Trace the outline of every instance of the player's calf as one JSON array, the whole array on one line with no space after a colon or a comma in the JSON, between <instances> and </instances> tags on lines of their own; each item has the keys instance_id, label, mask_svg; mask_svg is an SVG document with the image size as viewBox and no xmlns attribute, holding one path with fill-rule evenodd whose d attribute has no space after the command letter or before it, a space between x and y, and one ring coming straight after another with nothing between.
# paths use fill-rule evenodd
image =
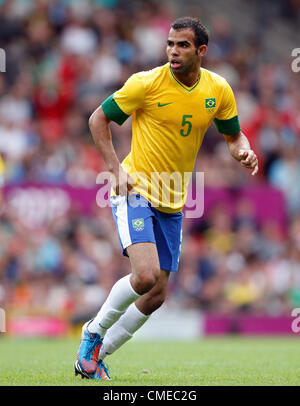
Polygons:
<instances>
[{"instance_id":1,"label":"player's calf","mask_svg":"<svg viewBox=\"0 0 300 406\"><path fill-rule=\"evenodd\" d=\"M165 300L166 296L166 287L164 286L159 286L159 282L154 288L144 295L137 300L136 305L137 307L143 314L148 315L152 314L155 311L160 307L161 307Z\"/></svg>"}]
</instances>

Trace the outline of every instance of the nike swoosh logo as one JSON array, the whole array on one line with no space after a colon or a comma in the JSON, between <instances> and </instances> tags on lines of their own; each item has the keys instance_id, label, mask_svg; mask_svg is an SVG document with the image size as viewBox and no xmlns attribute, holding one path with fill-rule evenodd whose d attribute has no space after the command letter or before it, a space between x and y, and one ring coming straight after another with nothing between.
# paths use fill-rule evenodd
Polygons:
<instances>
[{"instance_id":1,"label":"nike swoosh logo","mask_svg":"<svg viewBox=\"0 0 300 406\"><path fill-rule=\"evenodd\" d=\"M162 107L173 103L174 102L171 102L167 103L163 103L165 104L158 103L158 107Z\"/></svg>"}]
</instances>

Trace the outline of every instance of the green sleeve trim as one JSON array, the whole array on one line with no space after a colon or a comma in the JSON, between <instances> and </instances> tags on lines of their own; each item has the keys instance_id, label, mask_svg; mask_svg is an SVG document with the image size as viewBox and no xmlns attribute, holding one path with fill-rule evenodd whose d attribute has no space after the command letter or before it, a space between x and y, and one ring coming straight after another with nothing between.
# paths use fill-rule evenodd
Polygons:
<instances>
[{"instance_id":1,"label":"green sleeve trim","mask_svg":"<svg viewBox=\"0 0 300 406\"><path fill-rule=\"evenodd\" d=\"M220 120L216 118L214 120L216 126L218 130L221 134L230 135L234 135L240 132L241 130L241 128L239 122L238 116L236 116L232 118L227 120Z\"/></svg>"},{"instance_id":2,"label":"green sleeve trim","mask_svg":"<svg viewBox=\"0 0 300 406\"><path fill-rule=\"evenodd\" d=\"M105 115L111 120L117 123L117 124L122 125L126 120L129 116L130 115L128 115L122 111L116 102L113 97L115 95L110 95L101 105L102 109Z\"/></svg>"}]
</instances>

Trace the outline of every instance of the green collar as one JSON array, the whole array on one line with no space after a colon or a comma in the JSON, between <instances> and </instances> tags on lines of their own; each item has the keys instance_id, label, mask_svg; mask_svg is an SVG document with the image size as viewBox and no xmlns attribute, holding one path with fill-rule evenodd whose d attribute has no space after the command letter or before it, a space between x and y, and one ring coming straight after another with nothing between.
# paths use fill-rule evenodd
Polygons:
<instances>
[{"instance_id":1,"label":"green collar","mask_svg":"<svg viewBox=\"0 0 300 406\"><path fill-rule=\"evenodd\" d=\"M200 67L200 75L197 81L192 87L188 87L178 80L173 73L171 68L169 65L169 69L172 76L178 84L186 90L186 91L191 92L199 83L202 75L202 71Z\"/></svg>"}]
</instances>

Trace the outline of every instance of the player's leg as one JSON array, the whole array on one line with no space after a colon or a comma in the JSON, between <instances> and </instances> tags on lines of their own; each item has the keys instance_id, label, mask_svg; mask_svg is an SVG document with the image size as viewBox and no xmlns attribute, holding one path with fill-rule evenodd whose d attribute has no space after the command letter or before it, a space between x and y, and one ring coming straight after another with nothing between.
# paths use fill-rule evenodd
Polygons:
<instances>
[{"instance_id":1,"label":"player's leg","mask_svg":"<svg viewBox=\"0 0 300 406\"><path fill-rule=\"evenodd\" d=\"M127 252L131 262L132 268L132 273L120 279L112 288L106 300L96 316L89 325L88 330L92 333L97 333L103 338L108 330L122 315L126 311L130 304L134 302L142 295L151 290L159 278L160 271L159 266L159 261L155 243L145 243L137 243L127 247Z\"/></svg>"},{"instance_id":2,"label":"player's leg","mask_svg":"<svg viewBox=\"0 0 300 406\"><path fill-rule=\"evenodd\" d=\"M137 300L141 295L151 289L158 277L159 271L159 264L153 229L153 214L147 200L137 195L129 196L116 196L111 199L112 210L119 237L123 250L123 254L128 256L127 249L131 251L130 258L134 269L132 274L121 278L112 288L105 302L94 319L86 323L82 329L82 339L77 354L77 360L75 364L75 370L80 373L85 372L87 377L96 371L99 353L105 333L120 317L126 310L130 304Z\"/></svg>"},{"instance_id":3,"label":"player's leg","mask_svg":"<svg viewBox=\"0 0 300 406\"><path fill-rule=\"evenodd\" d=\"M138 310L145 315L148 316L158 309L164 303L166 296L168 283L170 272L164 270L160 270L160 275L158 280L151 290L144 295L139 298L135 303Z\"/></svg>"},{"instance_id":4,"label":"player's leg","mask_svg":"<svg viewBox=\"0 0 300 406\"><path fill-rule=\"evenodd\" d=\"M152 289L159 277L159 261L155 243L138 243L126 248L131 261L133 272L117 281L111 290L106 300L94 319L84 325L82 332L82 338L77 355L77 361L75 365L75 370L79 373L86 372L88 376L96 372L99 354L106 331L118 320L131 304L137 300L141 295Z\"/></svg>"},{"instance_id":5,"label":"player's leg","mask_svg":"<svg viewBox=\"0 0 300 406\"><path fill-rule=\"evenodd\" d=\"M167 285L170 272L161 270L158 280L151 290L139 298L136 302L131 304L126 311L121 317L107 332L103 340L103 344L100 350L99 359L104 360L106 356L113 353L131 338L136 331L148 320L150 315L162 305L166 297Z\"/></svg>"},{"instance_id":6,"label":"player's leg","mask_svg":"<svg viewBox=\"0 0 300 406\"><path fill-rule=\"evenodd\" d=\"M170 271L177 272L181 245L182 229L182 213L168 215L154 210L155 219L153 220L154 226L155 238L157 243L158 255L161 268L168 270L160 271L160 278L155 285L150 291L139 298L135 303L131 305L123 316L119 320L116 324L109 329L104 339L104 343L106 344L100 352L100 356L104 358L108 354L113 352L132 337L133 333L139 329L148 319L150 314L161 306L165 298Z\"/></svg>"},{"instance_id":7,"label":"player's leg","mask_svg":"<svg viewBox=\"0 0 300 406\"><path fill-rule=\"evenodd\" d=\"M137 243L130 246L126 249L128 255L131 263L132 269L132 273L130 277L130 280L133 288L139 295L143 295L151 290L155 285L159 279L160 275L160 267L157 249L156 244L147 242L145 243Z\"/></svg>"}]
</instances>

